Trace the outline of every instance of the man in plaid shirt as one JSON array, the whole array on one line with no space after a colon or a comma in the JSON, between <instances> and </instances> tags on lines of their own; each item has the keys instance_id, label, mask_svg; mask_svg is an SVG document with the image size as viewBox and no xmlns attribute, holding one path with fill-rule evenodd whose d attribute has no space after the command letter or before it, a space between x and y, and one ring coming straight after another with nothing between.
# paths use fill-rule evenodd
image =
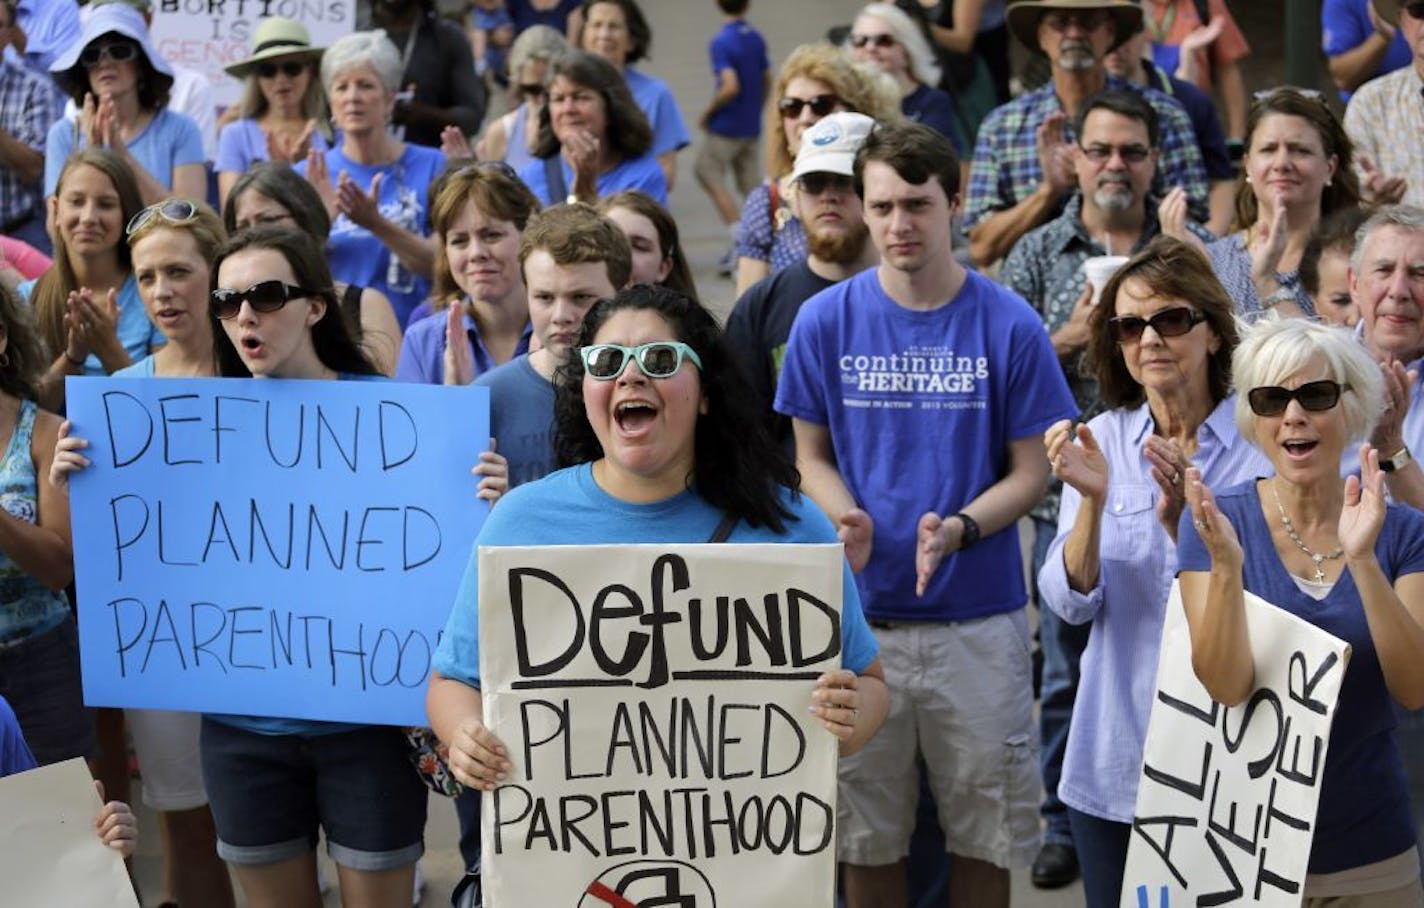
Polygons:
<instances>
[{"instance_id":1,"label":"man in plaid shirt","mask_svg":"<svg viewBox=\"0 0 1424 908\"><path fill-rule=\"evenodd\" d=\"M1023 234L1057 216L1076 185L1074 161L1078 151L1072 125L1083 101L1107 87L1138 90L1157 112L1162 133L1154 195L1161 197L1175 185L1187 192L1192 218L1204 222L1208 215L1208 186L1203 160L1186 110L1173 98L1155 89L1135 86L1106 74L1105 55L1141 29L1141 7L1130 0L1019 0L1008 8L1008 27L1024 44L1049 58L1053 73L1049 83L994 110L980 127L972 162L963 224L971 239L971 256L983 267L1003 257Z\"/></svg>"},{"instance_id":2,"label":"man in plaid shirt","mask_svg":"<svg viewBox=\"0 0 1424 908\"><path fill-rule=\"evenodd\" d=\"M51 87L48 81L36 75L20 64L0 58L0 233L23 240L47 253L51 246L45 233L40 184L43 171L43 148L52 120ZM15 10L11 0L0 0L0 52L13 41Z\"/></svg>"}]
</instances>

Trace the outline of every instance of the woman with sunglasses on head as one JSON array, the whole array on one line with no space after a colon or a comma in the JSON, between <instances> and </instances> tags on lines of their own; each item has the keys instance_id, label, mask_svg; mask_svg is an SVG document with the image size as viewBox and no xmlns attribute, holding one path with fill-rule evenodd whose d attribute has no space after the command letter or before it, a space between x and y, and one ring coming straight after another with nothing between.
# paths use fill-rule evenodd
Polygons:
<instances>
[{"instance_id":1,"label":"woman with sunglasses on head","mask_svg":"<svg viewBox=\"0 0 1424 908\"><path fill-rule=\"evenodd\" d=\"M1379 367L1350 331L1298 319L1264 320L1249 330L1235 354L1236 422L1243 437L1265 453L1275 474L1236 485L1209 482L1195 470L1187 478L1188 511L1181 520L1178 553L1182 599L1190 631L1193 669L1212 699L1230 707L1242 703L1255 688L1254 663L1242 596L1247 591L1345 641L1351 646L1320 777L1319 800L1303 897L1305 905L1418 906L1424 902L1409 793L1396 736L1396 704L1406 709L1424 709L1424 516L1412 508L1388 503L1379 451L1369 444L1358 445L1359 474L1340 480L1341 455L1367 435L1383 411L1383 383Z\"/></svg>"},{"instance_id":2,"label":"woman with sunglasses on head","mask_svg":"<svg viewBox=\"0 0 1424 908\"><path fill-rule=\"evenodd\" d=\"M807 256L806 236L790 201L795 188L789 178L804 130L832 112L855 111L882 121L899 120L900 97L892 79L870 68L853 63L841 49L825 43L803 45L793 50L782 65L768 103L764 132L767 144L766 182L752 190L744 199L737 237L736 293L739 297L752 284Z\"/></svg>"},{"instance_id":3,"label":"woman with sunglasses on head","mask_svg":"<svg viewBox=\"0 0 1424 908\"><path fill-rule=\"evenodd\" d=\"M74 154L60 169L55 193L48 198L49 218L54 227L55 259L51 269L36 280L20 284L18 290L32 305L42 340L54 358L40 380L38 401L49 411L64 412L64 378L69 375L108 375L141 359L166 342L162 334L146 317L132 270L129 246L124 241L125 226L142 208L137 181L131 168L115 153L99 148L88 148Z\"/></svg>"},{"instance_id":4,"label":"woman with sunglasses on head","mask_svg":"<svg viewBox=\"0 0 1424 908\"><path fill-rule=\"evenodd\" d=\"M317 72L323 49L313 47L306 25L284 17L276 16L260 20L252 38L253 51L247 58L224 68L227 73L244 81L243 95L238 105L238 119L224 126L219 137L219 148L215 164L220 202L227 199L236 180L255 163L272 160L295 164L305 160L310 150L325 152L331 139L321 80Z\"/></svg>"},{"instance_id":5,"label":"woman with sunglasses on head","mask_svg":"<svg viewBox=\"0 0 1424 908\"><path fill-rule=\"evenodd\" d=\"M901 93L901 111L906 118L931 126L947 138L961 159L965 156L966 144L957 122L954 101L937 87L941 77L941 68L923 31L908 14L891 3L876 2L863 8L854 21L846 41L854 60L872 66L894 79Z\"/></svg>"},{"instance_id":6,"label":"woman with sunglasses on head","mask_svg":"<svg viewBox=\"0 0 1424 908\"><path fill-rule=\"evenodd\" d=\"M476 146L475 151L480 160L502 160L518 172L535 162L534 148L539 132L540 112L546 98L546 78L550 62L568 49L568 43L560 32L547 26L536 25L521 33L511 46L509 58L510 88L510 102L518 105L488 125Z\"/></svg>"},{"instance_id":7,"label":"woman with sunglasses on head","mask_svg":"<svg viewBox=\"0 0 1424 908\"><path fill-rule=\"evenodd\" d=\"M799 477L787 456L760 427L750 389L712 314L670 289L639 284L595 305L582 323L578 355L558 374L555 407L556 450L564 469L511 490L484 524L434 661L426 705L434 730L450 747L450 765L459 782L481 791L492 791L513 758L482 721L478 652L478 547L496 545L700 543L721 537L730 542L835 542L835 532L813 503L798 492ZM843 563L842 670L826 673L806 692L821 725L840 740L842 753L853 753L878 729L888 709L888 691L849 567Z\"/></svg>"},{"instance_id":8,"label":"woman with sunglasses on head","mask_svg":"<svg viewBox=\"0 0 1424 908\"><path fill-rule=\"evenodd\" d=\"M261 162L253 165L237 178L227 195L223 210L224 223L229 233L259 225L291 226L325 242L331 233L332 222L320 196L310 183L284 162ZM403 332L390 301L379 290L337 280L334 286L343 312L358 331L359 340L382 374L394 377Z\"/></svg>"},{"instance_id":9,"label":"woman with sunglasses on head","mask_svg":"<svg viewBox=\"0 0 1424 908\"><path fill-rule=\"evenodd\" d=\"M342 130L341 142L323 153L313 149L298 169L319 193L333 221L327 249L333 275L349 284L378 289L390 302L402 327L429 292L434 252L428 237L428 187L445 165L444 156L436 149L401 141L389 130L403 71L400 53L383 31L357 32L338 39L322 54L321 75L335 126Z\"/></svg>"},{"instance_id":10,"label":"woman with sunglasses on head","mask_svg":"<svg viewBox=\"0 0 1424 908\"><path fill-rule=\"evenodd\" d=\"M1360 192L1352 157L1352 144L1340 123L1318 92L1282 87L1260 94L1250 109L1246 122L1245 149L1236 199L1235 232L1206 245L1207 252L1217 276L1233 298L1238 313L1251 320L1270 308L1286 316L1315 315L1313 304L1300 279L1301 260L1320 220L1336 211L1360 204Z\"/></svg>"},{"instance_id":11,"label":"woman with sunglasses on head","mask_svg":"<svg viewBox=\"0 0 1424 908\"><path fill-rule=\"evenodd\" d=\"M206 195L205 157L198 125L189 117L167 108L173 80L172 69L153 47L142 15L132 5L112 3L95 8L84 22L81 38L49 67L57 84L78 106L80 114L77 124L62 118L54 123L46 140L44 193L54 194L61 167L75 149L103 146L121 158L135 172L143 204L155 203L171 195L199 199Z\"/></svg>"},{"instance_id":12,"label":"woman with sunglasses on head","mask_svg":"<svg viewBox=\"0 0 1424 908\"><path fill-rule=\"evenodd\" d=\"M681 246L676 222L666 208L651 197L638 190L625 190L600 198L597 209L618 227L629 241L633 256L633 270L629 283L661 284L695 302L699 299L691 272Z\"/></svg>"},{"instance_id":13,"label":"woman with sunglasses on head","mask_svg":"<svg viewBox=\"0 0 1424 908\"><path fill-rule=\"evenodd\" d=\"M430 302L431 314L412 320L403 340L395 376L398 380L434 384L469 384L486 371L528 351L532 330L518 253L521 236L530 217L542 207L531 191L504 162L471 162L443 176L431 209L437 245L434 289Z\"/></svg>"},{"instance_id":14,"label":"woman with sunglasses on head","mask_svg":"<svg viewBox=\"0 0 1424 908\"><path fill-rule=\"evenodd\" d=\"M1184 474L1192 463L1215 484L1233 484L1270 467L1254 449L1239 442L1232 418L1230 364L1237 337L1231 301L1196 247L1160 236L1139 252L1108 282L1090 318L1087 362L1107 410L1084 425L1061 421L1046 431L1045 442L1054 474L1063 484L1058 530L1037 579L1041 603L1071 624L1091 624L1057 792L1067 808L1089 908L1117 908L1121 888L1168 596L1174 574L1178 519L1184 507Z\"/></svg>"}]
</instances>

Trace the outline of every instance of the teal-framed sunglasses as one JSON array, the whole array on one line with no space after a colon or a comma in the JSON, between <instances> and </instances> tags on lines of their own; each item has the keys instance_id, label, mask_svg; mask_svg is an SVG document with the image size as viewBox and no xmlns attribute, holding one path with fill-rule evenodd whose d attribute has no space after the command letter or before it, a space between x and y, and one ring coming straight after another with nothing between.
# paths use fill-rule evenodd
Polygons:
<instances>
[{"instance_id":1,"label":"teal-framed sunglasses","mask_svg":"<svg viewBox=\"0 0 1424 908\"><path fill-rule=\"evenodd\" d=\"M615 344L599 344L581 347L580 354L586 373L595 380L608 381L616 379L622 374L630 359L636 362L645 376L655 379L669 378L677 373L685 359L690 360L701 372L702 364L697 353L687 344L676 341L656 341L632 347Z\"/></svg>"}]
</instances>

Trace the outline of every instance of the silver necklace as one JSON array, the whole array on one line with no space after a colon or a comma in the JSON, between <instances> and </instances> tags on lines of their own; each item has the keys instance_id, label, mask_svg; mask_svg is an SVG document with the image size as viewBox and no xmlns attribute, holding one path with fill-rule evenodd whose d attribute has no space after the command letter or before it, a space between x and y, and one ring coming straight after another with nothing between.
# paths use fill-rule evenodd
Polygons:
<instances>
[{"instance_id":1,"label":"silver necklace","mask_svg":"<svg viewBox=\"0 0 1424 908\"><path fill-rule=\"evenodd\" d=\"M1272 482L1272 491L1280 516L1281 520L1288 535L1295 545L1311 558L1315 566L1314 582L1322 583L1327 579L1322 567L1323 561L1327 559L1334 560L1343 556L1343 548L1338 546L1330 553L1317 553L1310 549L1303 540L1295 528L1290 518L1286 513L1281 502L1274 482Z\"/></svg>"}]
</instances>

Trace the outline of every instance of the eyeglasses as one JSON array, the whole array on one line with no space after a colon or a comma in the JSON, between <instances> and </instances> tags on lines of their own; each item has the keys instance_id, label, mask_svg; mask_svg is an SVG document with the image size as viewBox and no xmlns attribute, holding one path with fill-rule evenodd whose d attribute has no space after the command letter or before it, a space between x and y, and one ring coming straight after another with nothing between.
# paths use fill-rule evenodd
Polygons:
<instances>
[{"instance_id":1,"label":"eyeglasses","mask_svg":"<svg viewBox=\"0 0 1424 908\"><path fill-rule=\"evenodd\" d=\"M623 373L629 359L635 360L643 374L649 378L662 379L670 378L678 372L685 358L690 360L701 371L702 365L699 355L685 343L673 341L658 341L631 347L614 344L602 344L587 346L580 349L580 355L588 375L597 380L608 381L616 379Z\"/></svg>"},{"instance_id":2,"label":"eyeglasses","mask_svg":"<svg viewBox=\"0 0 1424 908\"><path fill-rule=\"evenodd\" d=\"M887 49L899 43L895 36L886 33L875 35L853 34L849 37L849 43L857 49L862 48L869 44L882 49Z\"/></svg>"},{"instance_id":3,"label":"eyeglasses","mask_svg":"<svg viewBox=\"0 0 1424 908\"><path fill-rule=\"evenodd\" d=\"M545 93L545 86L541 83L536 82L532 83L518 83L517 90L522 97L530 99L535 99L543 97Z\"/></svg>"},{"instance_id":4,"label":"eyeglasses","mask_svg":"<svg viewBox=\"0 0 1424 908\"><path fill-rule=\"evenodd\" d=\"M834 112L836 107L845 104L838 96L831 94L824 94L807 99L784 97L779 100L778 107L783 118L792 119L800 116L803 108L809 107L813 115L821 118Z\"/></svg>"},{"instance_id":5,"label":"eyeglasses","mask_svg":"<svg viewBox=\"0 0 1424 908\"><path fill-rule=\"evenodd\" d=\"M1283 414L1291 401L1296 400L1304 410L1316 412L1329 410L1338 404L1341 394L1349 388L1333 380L1318 380L1302 384L1293 390L1278 386L1265 386L1252 389L1247 396L1250 409L1258 416L1271 417Z\"/></svg>"},{"instance_id":6,"label":"eyeglasses","mask_svg":"<svg viewBox=\"0 0 1424 908\"><path fill-rule=\"evenodd\" d=\"M1094 31L1108 21L1108 16L1100 10L1091 12L1075 13L1054 12L1044 16L1041 22L1046 25L1052 30L1059 33L1065 33L1074 25L1087 32Z\"/></svg>"},{"instance_id":7,"label":"eyeglasses","mask_svg":"<svg viewBox=\"0 0 1424 908\"><path fill-rule=\"evenodd\" d=\"M818 195L829 190L845 193L853 192L853 182L851 177L837 173L819 172L813 172L802 175L797 182L801 190L808 195Z\"/></svg>"},{"instance_id":8,"label":"eyeglasses","mask_svg":"<svg viewBox=\"0 0 1424 908\"><path fill-rule=\"evenodd\" d=\"M1126 164L1138 164L1144 162L1150 155L1152 149L1140 144L1122 145L1116 146L1098 143L1080 147L1086 159L1094 163L1105 163L1110 160L1115 151Z\"/></svg>"},{"instance_id":9,"label":"eyeglasses","mask_svg":"<svg viewBox=\"0 0 1424 908\"><path fill-rule=\"evenodd\" d=\"M138 47L130 42L116 42L103 45L86 47L79 56L80 63L87 68L95 67L105 60L116 62L126 62L134 59L138 53Z\"/></svg>"},{"instance_id":10,"label":"eyeglasses","mask_svg":"<svg viewBox=\"0 0 1424 908\"><path fill-rule=\"evenodd\" d=\"M1206 316L1199 311L1183 306L1164 309L1147 319L1136 316L1118 316L1108 320L1109 329L1117 343L1121 344L1140 340L1146 328L1150 326L1162 338L1182 336L1189 332L1199 323L1206 321Z\"/></svg>"},{"instance_id":11,"label":"eyeglasses","mask_svg":"<svg viewBox=\"0 0 1424 908\"><path fill-rule=\"evenodd\" d=\"M257 283L244 290L221 288L214 290L211 295L211 310L217 318L226 320L237 316L245 300L255 312L270 313L280 309L291 300L319 295L315 291L288 284L279 280L270 280Z\"/></svg>"},{"instance_id":12,"label":"eyeglasses","mask_svg":"<svg viewBox=\"0 0 1424 908\"><path fill-rule=\"evenodd\" d=\"M133 216L126 226L125 235L130 236L155 217L176 225L186 224L196 218L198 209L194 203L184 199L169 199L144 208Z\"/></svg>"},{"instance_id":13,"label":"eyeglasses","mask_svg":"<svg viewBox=\"0 0 1424 908\"><path fill-rule=\"evenodd\" d=\"M281 63L267 61L259 62L255 68L258 75L263 78L274 78L279 72L291 78L299 77L306 69L307 63L297 60L289 60Z\"/></svg>"}]
</instances>

